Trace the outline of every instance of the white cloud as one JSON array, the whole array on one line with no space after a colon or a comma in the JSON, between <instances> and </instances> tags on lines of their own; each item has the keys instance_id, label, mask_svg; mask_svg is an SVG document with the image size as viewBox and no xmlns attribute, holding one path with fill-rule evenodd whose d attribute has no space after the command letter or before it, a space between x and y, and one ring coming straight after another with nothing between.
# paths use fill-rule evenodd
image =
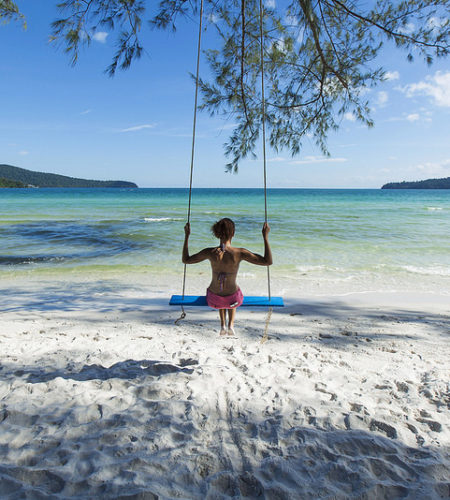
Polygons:
<instances>
[{"instance_id":1,"label":"white cloud","mask_svg":"<svg viewBox=\"0 0 450 500\"><path fill-rule=\"evenodd\" d=\"M286 15L285 20L285 24L292 26L298 26L298 19L296 16L292 15Z\"/></svg>"},{"instance_id":2,"label":"white cloud","mask_svg":"<svg viewBox=\"0 0 450 500\"><path fill-rule=\"evenodd\" d=\"M18 154L22 156L25 156L29 154L29 152L24 150L23 151L19 151Z\"/></svg>"},{"instance_id":3,"label":"white cloud","mask_svg":"<svg viewBox=\"0 0 450 500\"><path fill-rule=\"evenodd\" d=\"M287 161L287 159L283 157L276 157L268 159L268 162L283 162Z\"/></svg>"},{"instance_id":4,"label":"white cloud","mask_svg":"<svg viewBox=\"0 0 450 500\"><path fill-rule=\"evenodd\" d=\"M100 43L106 43L106 39L109 33L100 31L93 34L92 37L94 40Z\"/></svg>"},{"instance_id":5,"label":"white cloud","mask_svg":"<svg viewBox=\"0 0 450 500\"><path fill-rule=\"evenodd\" d=\"M431 97L437 106L446 107L450 107L450 71L444 73L437 71L434 76L429 76L424 80L420 82L407 85L399 90L404 92L407 97L413 97L417 95L423 95Z\"/></svg>"},{"instance_id":6,"label":"white cloud","mask_svg":"<svg viewBox=\"0 0 450 500\"><path fill-rule=\"evenodd\" d=\"M444 26L447 21L448 23L448 18L431 17L428 21L427 23L430 28L434 28L435 30L433 31L436 31Z\"/></svg>"},{"instance_id":7,"label":"white cloud","mask_svg":"<svg viewBox=\"0 0 450 500\"><path fill-rule=\"evenodd\" d=\"M298 44L303 44L305 36L305 31L304 27L300 27L298 35L296 40Z\"/></svg>"},{"instance_id":8,"label":"white cloud","mask_svg":"<svg viewBox=\"0 0 450 500\"><path fill-rule=\"evenodd\" d=\"M348 158L331 158L322 156L318 157L319 156L306 156L304 159L291 161L289 163L294 165L305 164L319 163L330 162L335 162L340 163L349 161L346 159Z\"/></svg>"},{"instance_id":9,"label":"white cloud","mask_svg":"<svg viewBox=\"0 0 450 500\"><path fill-rule=\"evenodd\" d=\"M355 115L351 112L346 112L344 115L344 119L355 123L356 119Z\"/></svg>"},{"instance_id":10,"label":"white cloud","mask_svg":"<svg viewBox=\"0 0 450 500\"><path fill-rule=\"evenodd\" d=\"M431 177L446 177L450 175L450 159L440 160L442 161L430 162L425 162L417 165L413 168L417 171L419 171L422 176Z\"/></svg>"},{"instance_id":11,"label":"white cloud","mask_svg":"<svg viewBox=\"0 0 450 500\"><path fill-rule=\"evenodd\" d=\"M216 130L220 131L229 130L236 128L238 125L238 123L228 123L216 128Z\"/></svg>"},{"instance_id":12,"label":"white cloud","mask_svg":"<svg viewBox=\"0 0 450 500\"><path fill-rule=\"evenodd\" d=\"M387 103L389 96L388 98L388 93L385 91L379 91L377 95L377 102L379 106L383 106Z\"/></svg>"},{"instance_id":13,"label":"white cloud","mask_svg":"<svg viewBox=\"0 0 450 500\"><path fill-rule=\"evenodd\" d=\"M391 117L385 120L385 122L397 122L401 121L416 122L420 120L421 121L430 122L432 121L431 114L427 112L425 113L419 113L415 112L413 113L405 114L401 115L403 116Z\"/></svg>"},{"instance_id":14,"label":"white cloud","mask_svg":"<svg viewBox=\"0 0 450 500\"><path fill-rule=\"evenodd\" d=\"M210 13L208 17L209 22L214 23L212 24L217 24L220 20L219 16L213 13Z\"/></svg>"},{"instance_id":15,"label":"white cloud","mask_svg":"<svg viewBox=\"0 0 450 500\"><path fill-rule=\"evenodd\" d=\"M410 122L418 121L420 117L421 116L417 113L412 113L406 116L406 120Z\"/></svg>"},{"instance_id":16,"label":"white cloud","mask_svg":"<svg viewBox=\"0 0 450 500\"><path fill-rule=\"evenodd\" d=\"M402 159L400 158L395 161L395 166L380 169L386 179L390 182L413 181L435 178L444 178L450 176L450 158L433 161L427 161L414 164L402 164Z\"/></svg>"},{"instance_id":17,"label":"white cloud","mask_svg":"<svg viewBox=\"0 0 450 500\"><path fill-rule=\"evenodd\" d=\"M324 82L323 86L323 90L324 94L328 95L332 95L340 91L342 85L338 78L334 77L327 77ZM356 93L361 96L365 94L368 89L365 87L359 87L351 89ZM318 89L322 86L317 81L316 85Z\"/></svg>"},{"instance_id":18,"label":"white cloud","mask_svg":"<svg viewBox=\"0 0 450 500\"><path fill-rule=\"evenodd\" d=\"M353 90L358 93L359 96L363 96L371 92L372 91L369 87L365 86L358 86L360 87L355 87Z\"/></svg>"},{"instance_id":19,"label":"white cloud","mask_svg":"<svg viewBox=\"0 0 450 500\"><path fill-rule=\"evenodd\" d=\"M415 25L412 23L406 23L405 26L399 28L397 31L404 34L409 35L413 33L415 29Z\"/></svg>"},{"instance_id":20,"label":"white cloud","mask_svg":"<svg viewBox=\"0 0 450 500\"><path fill-rule=\"evenodd\" d=\"M286 43L284 39L280 39L273 42L271 47L272 49L276 49L279 52L286 52Z\"/></svg>"},{"instance_id":21,"label":"white cloud","mask_svg":"<svg viewBox=\"0 0 450 500\"><path fill-rule=\"evenodd\" d=\"M88 109L83 111L79 114L81 115L85 115L91 113L92 110L90 109Z\"/></svg>"},{"instance_id":22,"label":"white cloud","mask_svg":"<svg viewBox=\"0 0 450 500\"><path fill-rule=\"evenodd\" d=\"M390 81L393 80L398 80L400 77L400 75L398 71L389 71L385 73L385 79Z\"/></svg>"},{"instance_id":23,"label":"white cloud","mask_svg":"<svg viewBox=\"0 0 450 500\"><path fill-rule=\"evenodd\" d=\"M270 9L274 9L276 5L276 4L275 0L266 0L264 3L266 7Z\"/></svg>"},{"instance_id":24,"label":"white cloud","mask_svg":"<svg viewBox=\"0 0 450 500\"><path fill-rule=\"evenodd\" d=\"M130 132L139 131L145 129L151 129L155 127L157 125L153 124L142 124L144 125L140 125L127 128L120 130L120 132Z\"/></svg>"}]
</instances>

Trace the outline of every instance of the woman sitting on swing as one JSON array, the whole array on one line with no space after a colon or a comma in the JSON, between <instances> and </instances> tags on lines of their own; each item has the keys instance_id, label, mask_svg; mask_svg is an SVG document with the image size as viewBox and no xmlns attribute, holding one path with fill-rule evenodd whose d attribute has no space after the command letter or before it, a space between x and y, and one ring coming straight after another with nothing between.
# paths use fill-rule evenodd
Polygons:
<instances>
[{"instance_id":1,"label":"woman sitting on swing","mask_svg":"<svg viewBox=\"0 0 450 500\"><path fill-rule=\"evenodd\" d=\"M235 224L230 218L222 218L211 227L212 232L220 241L220 246L211 248L206 248L195 254L190 256L188 248L188 241L190 234L190 224L188 223L184 226L185 236L182 257L183 264L194 264L209 259L212 270L212 279L207 291L206 299L209 306L219 310L221 325L220 336L231 336L235 335L234 324L236 309L243 303L243 294L236 282L236 278L241 260L243 260L255 265L268 266L272 265L272 256L268 238L270 227L265 222L262 229L264 244L264 256L256 254L244 248L231 247L231 241L235 233ZM228 331L226 327L226 313L228 309Z\"/></svg>"}]
</instances>

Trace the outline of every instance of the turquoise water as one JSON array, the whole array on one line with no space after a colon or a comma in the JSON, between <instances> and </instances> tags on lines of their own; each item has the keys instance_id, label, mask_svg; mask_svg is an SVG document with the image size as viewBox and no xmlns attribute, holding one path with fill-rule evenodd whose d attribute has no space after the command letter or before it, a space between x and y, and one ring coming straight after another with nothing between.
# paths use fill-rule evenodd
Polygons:
<instances>
[{"instance_id":1,"label":"turquoise water","mask_svg":"<svg viewBox=\"0 0 450 500\"><path fill-rule=\"evenodd\" d=\"M391 287L409 288L413 283L422 289L437 289L449 294L450 268L450 190L329 190L269 189L268 207L271 239L275 262L271 272L275 278L297 280L311 287L320 280L327 280L331 287L340 286L347 290L379 287L386 282ZM0 277L74 273L157 273L179 275L181 267L180 258L188 197L186 189L1 189L0 194ZM190 243L191 252L216 243L209 229L214 221L226 215L236 221L235 245L262 252L261 228L264 217L264 199L261 189L194 189L192 200L192 235ZM259 271L249 265L241 270L257 277Z\"/></svg>"}]
</instances>

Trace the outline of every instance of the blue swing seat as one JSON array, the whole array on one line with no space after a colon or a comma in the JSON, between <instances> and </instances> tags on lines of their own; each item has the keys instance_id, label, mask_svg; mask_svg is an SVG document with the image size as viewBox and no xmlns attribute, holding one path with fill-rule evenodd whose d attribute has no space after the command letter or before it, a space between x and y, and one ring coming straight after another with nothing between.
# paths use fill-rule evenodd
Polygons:
<instances>
[{"instance_id":1,"label":"blue swing seat","mask_svg":"<svg viewBox=\"0 0 450 500\"><path fill-rule=\"evenodd\" d=\"M266 306L275 307L284 307L283 298L281 297L275 297L273 296L269 298L268 296L244 296L244 300L242 306L246 306L250 307L255 306L268 307ZM184 295L184 299L182 295L172 295L172 296L168 305L198 306L207 306L206 296Z\"/></svg>"}]
</instances>

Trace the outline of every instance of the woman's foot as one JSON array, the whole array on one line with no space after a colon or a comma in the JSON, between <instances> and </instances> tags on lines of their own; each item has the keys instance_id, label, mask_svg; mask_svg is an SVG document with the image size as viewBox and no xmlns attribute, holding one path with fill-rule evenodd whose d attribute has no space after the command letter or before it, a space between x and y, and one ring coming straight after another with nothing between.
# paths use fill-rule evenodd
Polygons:
<instances>
[{"instance_id":1,"label":"woman's foot","mask_svg":"<svg viewBox=\"0 0 450 500\"><path fill-rule=\"evenodd\" d=\"M220 331L220 336L226 336L227 334L227 329L226 331L225 327L222 327Z\"/></svg>"},{"instance_id":2,"label":"woman's foot","mask_svg":"<svg viewBox=\"0 0 450 500\"><path fill-rule=\"evenodd\" d=\"M228 336L235 336L235 332L234 327L229 327L228 330Z\"/></svg>"}]
</instances>

